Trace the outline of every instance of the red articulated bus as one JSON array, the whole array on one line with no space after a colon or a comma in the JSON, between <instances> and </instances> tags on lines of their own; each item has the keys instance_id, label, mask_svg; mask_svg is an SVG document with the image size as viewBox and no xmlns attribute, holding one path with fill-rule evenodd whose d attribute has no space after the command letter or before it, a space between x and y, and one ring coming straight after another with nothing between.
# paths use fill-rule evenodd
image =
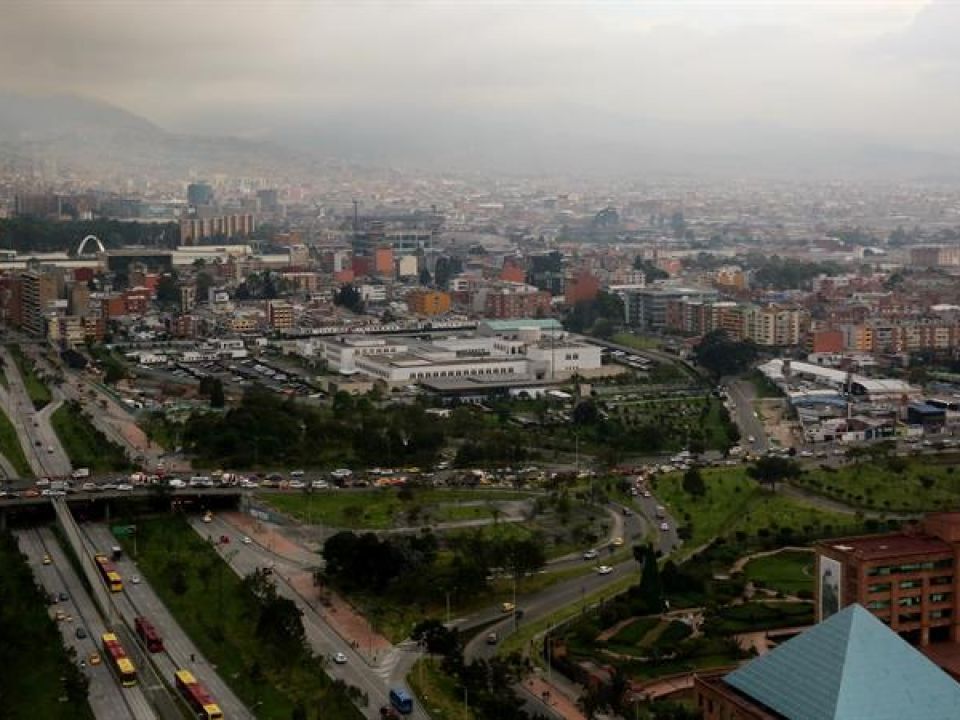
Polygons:
<instances>
[{"instance_id":1,"label":"red articulated bus","mask_svg":"<svg viewBox=\"0 0 960 720\"><path fill-rule=\"evenodd\" d=\"M101 576L111 592L121 592L123 589L122 579L113 562L105 555L98 554L94 558L97 564Z\"/></svg>"},{"instance_id":2,"label":"red articulated bus","mask_svg":"<svg viewBox=\"0 0 960 720\"><path fill-rule=\"evenodd\" d=\"M175 684L178 691L199 719L206 720L222 720L223 714L219 706L210 696L206 690L189 671L181 669L175 672Z\"/></svg>"},{"instance_id":3,"label":"red articulated bus","mask_svg":"<svg viewBox=\"0 0 960 720\"><path fill-rule=\"evenodd\" d=\"M164 652L163 640L153 625L145 617L135 617L135 629L138 635L151 653Z\"/></svg>"},{"instance_id":4,"label":"red articulated bus","mask_svg":"<svg viewBox=\"0 0 960 720\"><path fill-rule=\"evenodd\" d=\"M108 662L111 667L124 687L130 687L136 684L137 679L135 666L126 654L116 635L112 633L104 633L101 638L102 646Z\"/></svg>"}]
</instances>

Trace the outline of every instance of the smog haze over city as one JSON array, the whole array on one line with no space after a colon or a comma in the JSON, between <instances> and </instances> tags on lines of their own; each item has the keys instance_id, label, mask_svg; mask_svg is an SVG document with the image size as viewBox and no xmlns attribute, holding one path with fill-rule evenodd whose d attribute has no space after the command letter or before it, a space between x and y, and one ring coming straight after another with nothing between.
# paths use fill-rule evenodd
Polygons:
<instances>
[{"instance_id":1,"label":"smog haze over city","mask_svg":"<svg viewBox=\"0 0 960 720\"><path fill-rule=\"evenodd\" d=\"M878 167L893 174L953 173L957 169L960 56L953 34L960 22L960 6L948 0L817 2L538 2L515 2L15 2L7 3L0 33L0 63L7 71L0 86L15 92L67 94L112 105L171 132L245 138L365 163L449 170L476 169L529 174L588 171L630 175L637 171L868 175Z\"/></svg>"},{"instance_id":2,"label":"smog haze over city","mask_svg":"<svg viewBox=\"0 0 960 720\"><path fill-rule=\"evenodd\" d=\"M0 717L46 720L849 720L954 720L960 716L960 65L960 0L420 0L6 0L0 9Z\"/></svg>"}]
</instances>

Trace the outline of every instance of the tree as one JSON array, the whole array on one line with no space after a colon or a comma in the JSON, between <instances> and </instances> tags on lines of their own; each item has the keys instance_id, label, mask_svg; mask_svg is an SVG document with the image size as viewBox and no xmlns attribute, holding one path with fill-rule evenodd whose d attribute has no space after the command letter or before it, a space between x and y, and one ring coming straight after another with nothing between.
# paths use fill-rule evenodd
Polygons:
<instances>
[{"instance_id":1,"label":"tree","mask_svg":"<svg viewBox=\"0 0 960 720\"><path fill-rule=\"evenodd\" d=\"M774 456L765 456L757 460L754 464L747 468L747 474L759 483L769 485L772 490L776 490L776 484L781 481L797 477L802 473L802 468L795 460Z\"/></svg>"},{"instance_id":2,"label":"tree","mask_svg":"<svg viewBox=\"0 0 960 720\"><path fill-rule=\"evenodd\" d=\"M219 378L215 378L210 389L210 406L213 408L223 408L225 404L225 396L223 384Z\"/></svg>"},{"instance_id":3,"label":"tree","mask_svg":"<svg viewBox=\"0 0 960 720\"><path fill-rule=\"evenodd\" d=\"M633 265L634 269L642 271L647 282L652 282L661 279L665 279L669 278L669 273L656 266L649 260L637 256L634 261Z\"/></svg>"},{"instance_id":4,"label":"tree","mask_svg":"<svg viewBox=\"0 0 960 720\"><path fill-rule=\"evenodd\" d=\"M364 303L358 290L352 284L348 283L343 285L334 297L334 301L335 305L344 307L358 314L364 312Z\"/></svg>"},{"instance_id":5,"label":"tree","mask_svg":"<svg viewBox=\"0 0 960 720\"><path fill-rule=\"evenodd\" d=\"M572 415L572 420L575 425L590 425L596 423L599 419L599 411L595 402L591 398L578 403L574 409Z\"/></svg>"},{"instance_id":6,"label":"tree","mask_svg":"<svg viewBox=\"0 0 960 720\"><path fill-rule=\"evenodd\" d=\"M162 275L157 284L156 299L162 305L171 305L179 302L179 296L178 277L175 271Z\"/></svg>"},{"instance_id":7,"label":"tree","mask_svg":"<svg viewBox=\"0 0 960 720\"><path fill-rule=\"evenodd\" d=\"M699 468L694 466L689 468L684 474L682 481L682 487L685 492L693 497L702 497L706 492L706 488Z\"/></svg>"},{"instance_id":8,"label":"tree","mask_svg":"<svg viewBox=\"0 0 960 720\"><path fill-rule=\"evenodd\" d=\"M694 348L693 355L697 364L711 372L716 377L741 374L756 360L758 353L756 345L750 341L732 341L723 330L717 330L705 335L699 344Z\"/></svg>"},{"instance_id":9,"label":"tree","mask_svg":"<svg viewBox=\"0 0 960 720\"><path fill-rule=\"evenodd\" d=\"M640 598L647 612L658 613L663 610L663 590L655 551L652 545L647 544L643 546L634 546L634 558L642 563L641 578L637 591Z\"/></svg>"},{"instance_id":10,"label":"tree","mask_svg":"<svg viewBox=\"0 0 960 720\"><path fill-rule=\"evenodd\" d=\"M452 656L462 651L459 633L456 629L448 628L437 619L427 619L417 624L411 634L411 639L424 646L429 653L447 657Z\"/></svg>"},{"instance_id":11,"label":"tree","mask_svg":"<svg viewBox=\"0 0 960 720\"><path fill-rule=\"evenodd\" d=\"M432 285L433 279L428 269L425 267L420 270L418 280L419 280L419 284L425 287L428 287Z\"/></svg>"}]
</instances>

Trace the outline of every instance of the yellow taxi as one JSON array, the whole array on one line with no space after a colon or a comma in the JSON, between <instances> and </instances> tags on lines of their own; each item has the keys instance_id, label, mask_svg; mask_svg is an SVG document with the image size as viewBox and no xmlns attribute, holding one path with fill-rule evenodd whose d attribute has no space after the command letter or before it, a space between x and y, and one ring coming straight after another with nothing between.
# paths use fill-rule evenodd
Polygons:
<instances>
[{"instance_id":1,"label":"yellow taxi","mask_svg":"<svg viewBox=\"0 0 960 720\"><path fill-rule=\"evenodd\" d=\"M99 665L101 662L101 658L98 652L94 651L89 654L88 659L88 663L91 665Z\"/></svg>"},{"instance_id":2,"label":"yellow taxi","mask_svg":"<svg viewBox=\"0 0 960 720\"><path fill-rule=\"evenodd\" d=\"M510 602L503 602L501 606L501 611L504 613L509 613L514 611L515 607L514 603Z\"/></svg>"},{"instance_id":3,"label":"yellow taxi","mask_svg":"<svg viewBox=\"0 0 960 720\"><path fill-rule=\"evenodd\" d=\"M49 565L53 562L52 561L49 555L45 554L42 559L42 564L45 565Z\"/></svg>"}]
</instances>

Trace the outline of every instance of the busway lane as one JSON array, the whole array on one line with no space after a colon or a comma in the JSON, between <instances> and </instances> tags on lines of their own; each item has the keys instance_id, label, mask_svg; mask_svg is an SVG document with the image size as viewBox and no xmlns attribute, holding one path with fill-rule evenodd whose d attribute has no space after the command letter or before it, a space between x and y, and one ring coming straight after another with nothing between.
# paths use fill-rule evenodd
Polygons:
<instances>
[{"instance_id":1,"label":"busway lane","mask_svg":"<svg viewBox=\"0 0 960 720\"><path fill-rule=\"evenodd\" d=\"M124 582L124 591L113 595L119 611L131 628L137 616L146 617L156 628L164 643L164 652L149 654L162 674L164 681L172 685L174 681L174 671L187 668L204 685L229 720L251 719L255 717L218 674L215 667L202 654L182 629L147 581L142 576L132 559L125 555L114 562ZM84 524L81 528L91 552L98 551L109 555L109 549L117 543L106 526L97 524ZM139 583L133 584L130 579L135 576L142 578Z\"/></svg>"},{"instance_id":2,"label":"busway lane","mask_svg":"<svg viewBox=\"0 0 960 720\"><path fill-rule=\"evenodd\" d=\"M88 658L91 652L98 651L103 661L97 666L87 665L85 672L89 680L88 699L94 715L100 720L125 720L129 718L140 720L155 720L155 716L139 687L123 688L108 665L98 641L108 629L55 537L48 528L17 531L18 542L29 560L31 568L47 594L65 592L69 599L52 607L73 615L74 621L58 623L66 645L75 649L79 661ZM86 631L87 638L76 638L76 630L80 626ZM51 564L46 566L41 563L45 553L50 556Z\"/></svg>"}]
</instances>

